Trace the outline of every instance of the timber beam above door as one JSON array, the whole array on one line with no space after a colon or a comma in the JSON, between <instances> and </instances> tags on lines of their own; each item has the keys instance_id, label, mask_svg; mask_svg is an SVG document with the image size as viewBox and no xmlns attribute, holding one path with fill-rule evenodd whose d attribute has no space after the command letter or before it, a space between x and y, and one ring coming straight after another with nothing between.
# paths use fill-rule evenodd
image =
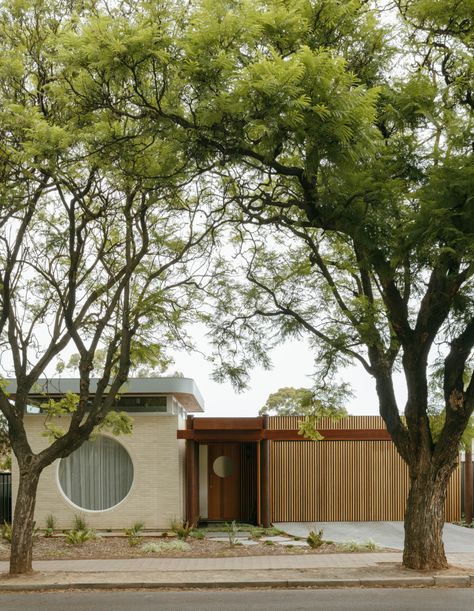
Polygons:
<instances>
[{"instance_id":1,"label":"timber beam above door","mask_svg":"<svg viewBox=\"0 0 474 611\"><path fill-rule=\"evenodd\" d=\"M297 429L282 429L278 430L260 429L255 430L236 428L234 429L200 428L177 430L177 438L180 439L192 440L204 443L227 441L257 442L262 440L277 441L313 441L301 435ZM386 441L391 439L389 433L384 429L319 429L318 431L322 436L324 441L349 441L353 440L378 441ZM236 421L239 419L231 419Z\"/></svg>"}]
</instances>

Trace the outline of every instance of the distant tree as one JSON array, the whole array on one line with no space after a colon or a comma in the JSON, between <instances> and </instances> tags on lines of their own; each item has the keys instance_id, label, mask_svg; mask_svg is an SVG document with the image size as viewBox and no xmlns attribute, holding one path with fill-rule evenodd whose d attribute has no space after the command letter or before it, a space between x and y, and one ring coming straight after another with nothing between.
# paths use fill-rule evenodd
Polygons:
<instances>
[{"instance_id":1,"label":"distant tree","mask_svg":"<svg viewBox=\"0 0 474 611\"><path fill-rule=\"evenodd\" d=\"M259 411L259 415L295 416L304 415L311 403L313 396L311 390L306 388L301 388L283 387L274 393L270 394L264 406Z\"/></svg>"},{"instance_id":2,"label":"distant tree","mask_svg":"<svg viewBox=\"0 0 474 611\"><path fill-rule=\"evenodd\" d=\"M329 398L329 393L322 391L312 390L308 388L303 388L284 387L273 393L270 394L265 404L259 411L259 415L294 416L308 416L312 415L318 417L341 417L348 414L340 402L347 398L349 394L339 392L338 397L334 391Z\"/></svg>"}]
</instances>

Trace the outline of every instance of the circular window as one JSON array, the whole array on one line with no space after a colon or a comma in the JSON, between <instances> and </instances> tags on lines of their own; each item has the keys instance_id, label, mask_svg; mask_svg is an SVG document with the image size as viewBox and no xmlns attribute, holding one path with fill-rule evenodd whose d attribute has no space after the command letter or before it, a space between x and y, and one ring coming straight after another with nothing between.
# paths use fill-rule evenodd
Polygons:
<instances>
[{"instance_id":1,"label":"circular window","mask_svg":"<svg viewBox=\"0 0 474 611\"><path fill-rule=\"evenodd\" d=\"M216 475L222 478L228 477L232 474L234 466L231 458L227 456L220 456L214 460L213 465L213 470Z\"/></svg>"},{"instance_id":2,"label":"circular window","mask_svg":"<svg viewBox=\"0 0 474 611\"><path fill-rule=\"evenodd\" d=\"M92 440L87 441L69 456L60 460L59 468L59 484L64 494L73 503L84 510L106 510L120 503L126 496L130 490L133 479L133 466L130 456L123 446L109 437L100 436Z\"/></svg>"}]
</instances>

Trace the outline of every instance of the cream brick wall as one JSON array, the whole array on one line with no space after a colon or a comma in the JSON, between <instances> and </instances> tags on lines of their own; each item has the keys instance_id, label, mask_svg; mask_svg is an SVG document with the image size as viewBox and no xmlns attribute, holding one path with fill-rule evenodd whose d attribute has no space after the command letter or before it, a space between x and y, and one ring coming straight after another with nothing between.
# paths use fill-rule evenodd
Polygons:
<instances>
[{"instance_id":1,"label":"cream brick wall","mask_svg":"<svg viewBox=\"0 0 474 611\"><path fill-rule=\"evenodd\" d=\"M103 511L87 511L79 509L68 500L61 491L58 482L58 461L46 468L41 475L38 491L35 513L35 520L38 528L44 528L47 514L55 515L58 529L71 528L74 514L85 514L89 526L99 529L122 529L130 526L136 521L142 521L147 529L168 529L172 518L183 519L184 515L184 441L177 439L176 431L182 424L178 416L162 414L158 415L133 414L133 434L114 438L125 447L133 461L134 473L132 487L127 497L117 507ZM37 452L46 446L48 442L41 434L43 430L43 417L39 415L26 415L25 425L33 450ZM18 480L18 469L15 461L12 469L13 495L13 503L15 503Z\"/></svg>"}]
</instances>

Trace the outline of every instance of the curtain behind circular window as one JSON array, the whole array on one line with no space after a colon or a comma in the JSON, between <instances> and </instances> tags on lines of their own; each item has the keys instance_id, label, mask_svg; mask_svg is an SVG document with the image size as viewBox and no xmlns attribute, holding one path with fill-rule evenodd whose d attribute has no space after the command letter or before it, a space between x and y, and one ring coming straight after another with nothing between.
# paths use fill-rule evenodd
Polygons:
<instances>
[{"instance_id":1,"label":"curtain behind circular window","mask_svg":"<svg viewBox=\"0 0 474 611\"><path fill-rule=\"evenodd\" d=\"M99 436L92 440L87 441L69 456L60 460L59 468L59 481L62 491L70 501L79 507L86 510L106 510L120 503L128 493L131 487L133 479L133 465L129 455L123 446L113 439L103 436Z\"/></svg>"}]
</instances>

